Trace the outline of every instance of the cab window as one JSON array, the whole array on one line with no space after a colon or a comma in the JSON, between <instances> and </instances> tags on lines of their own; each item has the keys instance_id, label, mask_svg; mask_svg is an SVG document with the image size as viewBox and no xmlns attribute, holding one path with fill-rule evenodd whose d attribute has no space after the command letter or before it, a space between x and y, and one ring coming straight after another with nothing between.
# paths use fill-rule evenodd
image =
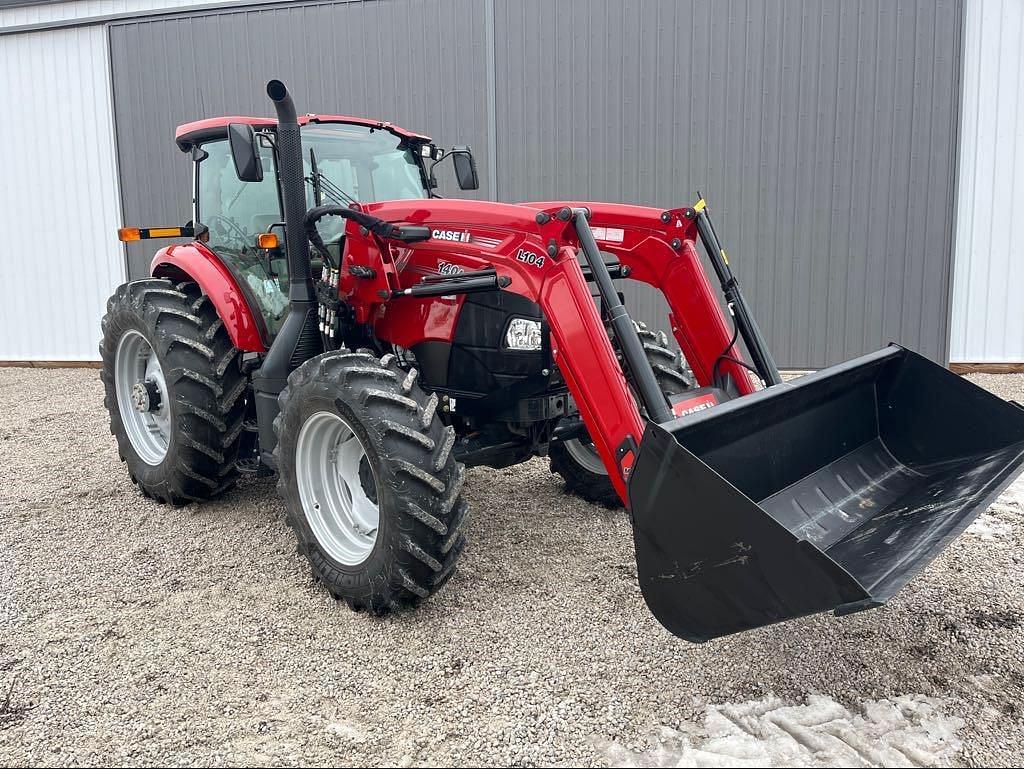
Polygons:
<instances>
[{"instance_id":1,"label":"cab window","mask_svg":"<svg viewBox=\"0 0 1024 769\"><path fill-rule=\"evenodd\" d=\"M264 177L261 182L243 182L238 179L227 139L204 143L203 148L208 154L198 165L199 178L197 208L197 220L209 228L209 247L223 259L250 288L260 308L270 335L275 336L287 313L287 266L282 252L273 259L256 247L256 236L282 221L281 206L278 192L273 154L269 148L260 148ZM283 229L279 227L275 230L283 241Z\"/></svg>"}]
</instances>

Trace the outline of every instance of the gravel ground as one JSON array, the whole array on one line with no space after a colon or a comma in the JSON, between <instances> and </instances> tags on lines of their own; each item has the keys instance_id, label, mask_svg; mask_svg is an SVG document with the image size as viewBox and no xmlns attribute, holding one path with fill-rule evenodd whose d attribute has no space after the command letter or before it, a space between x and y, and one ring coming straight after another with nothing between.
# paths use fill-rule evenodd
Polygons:
<instances>
[{"instance_id":1,"label":"gravel ground","mask_svg":"<svg viewBox=\"0 0 1024 769\"><path fill-rule=\"evenodd\" d=\"M904 755L955 764L1012 765L1021 763L1024 683L1023 486L1017 486L886 608L839 619L824 615L695 646L672 637L648 614L638 590L628 518L567 497L542 460L502 471L473 470L467 488L474 512L462 568L445 589L416 613L378 621L337 606L315 587L287 529L271 481L248 481L219 501L172 510L143 499L128 481L108 431L97 371L0 369L0 764L35 764L541 764L666 763L665 740L726 734L713 718L786 708L800 718L838 708L854 723L885 723L922 706L956 736L951 751ZM1004 396L1024 400L1024 376L976 376L976 381ZM916 739L944 739L919 718ZM758 739L757 728L747 726L744 739ZM814 762L813 742L799 741ZM879 716L880 699L893 718Z\"/></svg>"}]
</instances>

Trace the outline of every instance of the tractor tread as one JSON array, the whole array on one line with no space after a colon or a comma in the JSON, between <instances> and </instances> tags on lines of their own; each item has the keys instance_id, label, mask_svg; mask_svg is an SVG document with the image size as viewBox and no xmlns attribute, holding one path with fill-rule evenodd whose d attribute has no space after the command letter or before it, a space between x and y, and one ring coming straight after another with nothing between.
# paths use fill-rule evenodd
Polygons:
<instances>
[{"instance_id":1,"label":"tractor tread","mask_svg":"<svg viewBox=\"0 0 1024 769\"><path fill-rule=\"evenodd\" d=\"M440 508L441 512L445 515L449 514L459 499L465 482L465 471L462 465L458 465L454 481L451 484L447 495L441 503Z\"/></svg>"},{"instance_id":2,"label":"tractor tread","mask_svg":"<svg viewBox=\"0 0 1024 769\"><path fill-rule=\"evenodd\" d=\"M358 366L352 366L344 369L342 377L342 384L347 384L352 377L357 376L366 376L375 379L388 380L397 381L397 375L393 372L387 369L378 367Z\"/></svg>"},{"instance_id":3,"label":"tractor tread","mask_svg":"<svg viewBox=\"0 0 1024 769\"><path fill-rule=\"evenodd\" d=\"M244 428L244 414L240 414L235 423L225 431L222 440L222 446L227 447L235 444L238 440Z\"/></svg>"},{"instance_id":4,"label":"tractor tread","mask_svg":"<svg viewBox=\"0 0 1024 769\"><path fill-rule=\"evenodd\" d=\"M167 307L156 307L155 312L156 318L158 322L165 315L177 317L187 321L198 327L203 325L202 319L185 309L173 307Z\"/></svg>"},{"instance_id":5,"label":"tractor tread","mask_svg":"<svg viewBox=\"0 0 1024 769\"><path fill-rule=\"evenodd\" d=\"M233 485L237 475L235 467L245 407L246 378L239 367L215 364L217 360L230 362L238 356L224 325L199 287L191 281L172 282L163 278L150 278L121 285L110 297L101 327L104 334L99 348L103 363L101 377L105 391L104 403L110 415L110 428L118 443L118 453L128 467L129 476L144 495L159 502L177 506L214 497ZM147 465L137 456L123 427L117 402L113 371L118 341L128 329L145 335L160 361L175 410L168 453L159 465Z\"/></svg>"},{"instance_id":6,"label":"tractor tread","mask_svg":"<svg viewBox=\"0 0 1024 769\"><path fill-rule=\"evenodd\" d=\"M421 423L423 427L428 427L434 418L439 400L436 393L431 393L426 404L423 408L420 418Z\"/></svg>"},{"instance_id":7,"label":"tractor tread","mask_svg":"<svg viewBox=\"0 0 1024 769\"><path fill-rule=\"evenodd\" d=\"M466 473L453 454L454 432L442 423L436 395L426 393L392 353L378 359L372 353L340 350L312 358L294 371L280 397L281 411L273 426L278 438L274 452L279 473L278 490L286 505L286 520L295 533L299 552L309 560L314 576L332 596L355 609L381 614L416 606L442 586L455 570L466 539L461 531L468 506L461 496ZM294 451L304 420L320 410L340 414L364 444L376 480L380 517L377 545L361 564L347 566L334 560L319 543L307 519L298 491Z\"/></svg>"},{"instance_id":8,"label":"tractor tread","mask_svg":"<svg viewBox=\"0 0 1024 769\"><path fill-rule=\"evenodd\" d=\"M382 427L386 433L394 433L418 444L428 451L433 451L435 444L434 440L416 429L392 420L382 420ZM441 469L442 464L434 469Z\"/></svg>"},{"instance_id":9,"label":"tractor tread","mask_svg":"<svg viewBox=\"0 0 1024 769\"><path fill-rule=\"evenodd\" d=\"M430 585L435 591L446 583L456 570L457 557L451 559L449 563L436 573L429 578ZM463 537L462 542L466 542Z\"/></svg>"},{"instance_id":10,"label":"tractor tread","mask_svg":"<svg viewBox=\"0 0 1024 769\"><path fill-rule=\"evenodd\" d=\"M427 565L432 571L437 572L441 571L443 567L442 562L428 554L425 550L417 545L410 539L406 537L402 544L403 549Z\"/></svg>"},{"instance_id":11,"label":"tractor tread","mask_svg":"<svg viewBox=\"0 0 1024 769\"><path fill-rule=\"evenodd\" d=\"M420 585L404 570L399 569L399 574L406 589L415 594L421 598L426 598L430 596L430 591Z\"/></svg>"},{"instance_id":12,"label":"tractor tread","mask_svg":"<svg viewBox=\"0 0 1024 769\"><path fill-rule=\"evenodd\" d=\"M456 439L454 428L449 425L444 430L444 437L441 443L441 447L436 456L434 462L434 470L441 470L447 462ZM433 445L429 448L433 449Z\"/></svg>"},{"instance_id":13,"label":"tractor tread","mask_svg":"<svg viewBox=\"0 0 1024 769\"><path fill-rule=\"evenodd\" d=\"M180 345L197 352L208 360L212 361L214 357L215 353L210 347L195 339L179 334L168 334L165 338L166 342L165 347L165 354L169 352L174 345Z\"/></svg>"},{"instance_id":14,"label":"tractor tread","mask_svg":"<svg viewBox=\"0 0 1024 769\"><path fill-rule=\"evenodd\" d=\"M411 368L402 383L402 393L409 393L417 380L418 374L417 368Z\"/></svg>"},{"instance_id":15,"label":"tractor tread","mask_svg":"<svg viewBox=\"0 0 1024 769\"><path fill-rule=\"evenodd\" d=\"M240 352L240 350L232 346L225 352L217 363L214 368L215 373L219 377L223 376L229 365L236 359Z\"/></svg>"},{"instance_id":16,"label":"tractor tread","mask_svg":"<svg viewBox=\"0 0 1024 769\"><path fill-rule=\"evenodd\" d=\"M414 503L408 503L408 513L419 521L435 531L439 534L444 535L448 533L448 527L445 523L435 516L427 512Z\"/></svg>"},{"instance_id":17,"label":"tractor tread","mask_svg":"<svg viewBox=\"0 0 1024 769\"><path fill-rule=\"evenodd\" d=\"M227 426L223 419L214 413L201 408L192 403L186 402L178 402L176 405L181 414L190 414L208 423L219 432L223 433L227 430Z\"/></svg>"},{"instance_id":18,"label":"tractor tread","mask_svg":"<svg viewBox=\"0 0 1024 769\"><path fill-rule=\"evenodd\" d=\"M209 457L219 464L223 464L224 460L224 456L223 452L196 440L186 433L184 433L179 437L182 443Z\"/></svg>"},{"instance_id":19,"label":"tractor tread","mask_svg":"<svg viewBox=\"0 0 1024 769\"><path fill-rule=\"evenodd\" d=\"M216 334L224 325L222 319L218 316L214 322L207 328L204 334L204 338L208 341L212 340Z\"/></svg>"},{"instance_id":20,"label":"tractor tread","mask_svg":"<svg viewBox=\"0 0 1024 769\"><path fill-rule=\"evenodd\" d=\"M197 314L203 306L207 303L211 301L207 295L204 293L195 299L191 305L191 309L193 313Z\"/></svg>"},{"instance_id":21,"label":"tractor tread","mask_svg":"<svg viewBox=\"0 0 1024 769\"><path fill-rule=\"evenodd\" d=\"M469 516L469 505L463 502L458 507L455 512L449 525L449 529L446 537L442 544L441 549L442 554L446 554L452 549L456 542L462 534L462 529L466 522Z\"/></svg>"},{"instance_id":22,"label":"tractor tread","mask_svg":"<svg viewBox=\"0 0 1024 769\"><path fill-rule=\"evenodd\" d=\"M371 400L389 401L403 406L414 411L418 410L418 404L411 398L397 394L377 389L368 389L363 391L361 397L365 403Z\"/></svg>"},{"instance_id":23,"label":"tractor tread","mask_svg":"<svg viewBox=\"0 0 1024 769\"><path fill-rule=\"evenodd\" d=\"M188 379L201 385L207 388L218 398L223 394L223 388L217 381L212 378L191 369L183 368L177 368L170 371L167 375L172 381L177 382L183 379Z\"/></svg>"},{"instance_id":24,"label":"tractor tread","mask_svg":"<svg viewBox=\"0 0 1024 769\"><path fill-rule=\"evenodd\" d=\"M445 483L441 480L425 470L404 459L394 459L396 466L400 471L432 488L439 494L445 491Z\"/></svg>"}]
</instances>

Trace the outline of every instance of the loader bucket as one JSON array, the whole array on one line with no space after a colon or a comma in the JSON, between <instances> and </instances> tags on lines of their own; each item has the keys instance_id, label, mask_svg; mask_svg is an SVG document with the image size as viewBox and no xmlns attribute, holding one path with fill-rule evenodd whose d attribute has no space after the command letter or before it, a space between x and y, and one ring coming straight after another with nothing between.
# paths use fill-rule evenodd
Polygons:
<instances>
[{"instance_id":1,"label":"loader bucket","mask_svg":"<svg viewBox=\"0 0 1024 769\"><path fill-rule=\"evenodd\" d=\"M667 423L648 425L628 484L640 585L648 606L663 625L679 637L699 641L826 610L844 614L882 605L932 560L1021 472L1024 453L1024 411L912 352L893 346L854 360Z\"/></svg>"}]
</instances>

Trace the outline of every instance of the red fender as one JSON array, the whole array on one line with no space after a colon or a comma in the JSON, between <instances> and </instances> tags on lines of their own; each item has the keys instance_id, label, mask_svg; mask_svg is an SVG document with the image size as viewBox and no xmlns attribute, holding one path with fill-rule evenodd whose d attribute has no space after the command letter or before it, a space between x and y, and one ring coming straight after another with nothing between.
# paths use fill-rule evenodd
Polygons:
<instances>
[{"instance_id":1,"label":"red fender","mask_svg":"<svg viewBox=\"0 0 1024 769\"><path fill-rule=\"evenodd\" d=\"M233 344L240 350L248 352L266 352L262 332L262 318L252 312L243 292L232 274L216 254L198 241L184 245L172 245L157 252L151 264L151 274L155 277L165 277L175 280L189 279L195 282L210 299L223 323Z\"/></svg>"}]
</instances>

